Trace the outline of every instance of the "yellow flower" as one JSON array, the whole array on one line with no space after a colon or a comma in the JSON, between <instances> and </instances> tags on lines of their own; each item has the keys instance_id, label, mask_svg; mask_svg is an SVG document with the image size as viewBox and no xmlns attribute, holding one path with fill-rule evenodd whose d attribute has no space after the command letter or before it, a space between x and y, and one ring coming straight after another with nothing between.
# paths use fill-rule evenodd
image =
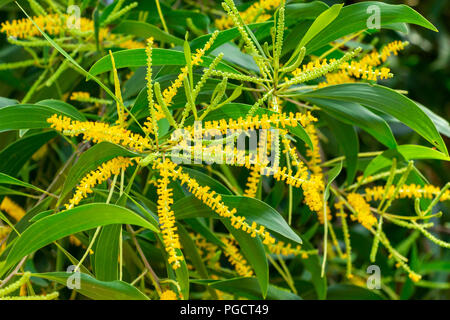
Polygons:
<instances>
[{"instance_id":1,"label":"yellow flower","mask_svg":"<svg viewBox=\"0 0 450 320\"><path fill-rule=\"evenodd\" d=\"M89 92L73 92L70 98L70 99L74 101L85 102L89 101L89 100L91 97Z\"/></svg>"},{"instance_id":2,"label":"yellow flower","mask_svg":"<svg viewBox=\"0 0 450 320\"><path fill-rule=\"evenodd\" d=\"M59 116L55 114L51 118L47 119L47 122L52 124L51 127L58 131L62 132L67 135L72 136L82 135L84 140L91 140L96 143L104 141L122 145L122 146L131 148L137 151L142 151L151 147L150 142L148 139L125 129L119 126L111 126L105 123L87 121L83 122L64 116Z\"/></svg>"},{"instance_id":3,"label":"yellow flower","mask_svg":"<svg viewBox=\"0 0 450 320\"><path fill-rule=\"evenodd\" d=\"M178 300L178 298L175 292L169 289L162 292L162 294L160 296L160 300Z\"/></svg>"},{"instance_id":4,"label":"yellow flower","mask_svg":"<svg viewBox=\"0 0 450 320\"><path fill-rule=\"evenodd\" d=\"M20 221L23 216L25 216L26 212L23 208L18 205L8 197L5 197L0 205L0 210L2 210L8 213L8 215L15 219L16 221Z\"/></svg>"},{"instance_id":5,"label":"yellow flower","mask_svg":"<svg viewBox=\"0 0 450 320\"><path fill-rule=\"evenodd\" d=\"M318 84L317 88L320 88L332 85L347 83L353 83L357 81L355 79L350 77L348 73L344 71L340 71L333 73L329 73L325 75L326 79L326 81Z\"/></svg>"},{"instance_id":6,"label":"yellow flower","mask_svg":"<svg viewBox=\"0 0 450 320\"><path fill-rule=\"evenodd\" d=\"M396 196L396 199L413 198L422 198L431 199L437 196L441 191L439 187L432 185L428 185L422 186L414 184L409 185L403 185L399 190ZM377 201L382 199L385 192L385 186L378 186L374 187L365 189L365 197L367 201ZM446 190L442 195L439 200L444 201L450 200L450 190ZM395 186L391 186L387 194L387 198L393 197Z\"/></svg>"},{"instance_id":7,"label":"yellow flower","mask_svg":"<svg viewBox=\"0 0 450 320\"><path fill-rule=\"evenodd\" d=\"M258 187L259 182L261 179L261 167L256 165L252 167L252 168L249 175L246 186L247 186L243 195L249 197L255 197Z\"/></svg>"},{"instance_id":8,"label":"yellow flower","mask_svg":"<svg viewBox=\"0 0 450 320\"><path fill-rule=\"evenodd\" d=\"M369 65L376 66L380 65L381 63L386 61L388 57L392 54L397 55L399 51L403 50L405 46L406 46L410 43L406 42L399 41L395 41L390 43L383 47L380 54L375 50L369 54L365 55L361 60L362 63L365 63Z\"/></svg>"},{"instance_id":9,"label":"yellow flower","mask_svg":"<svg viewBox=\"0 0 450 320\"><path fill-rule=\"evenodd\" d=\"M277 243L275 244L268 245L268 247L271 253L275 254L279 254L287 256L288 255L296 255L296 256L302 253L301 250L301 246L299 245L294 246L296 247L292 247L290 243L286 244L282 241L277 241Z\"/></svg>"},{"instance_id":10,"label":"yellow flower","mask_svg":"<svg viewBox=\"0 0 450 320\"><path fill-rule=\"evenodd\" d=\"M230 219L233 227L237 229L241 229L249 233L252 237L261 236L264 244L274 243L275 239L266 231L264 226L258 226L256 222L254 222L250 225L243 216L237 216L235 208L231 209L222 202L222 196L214 191L208 186L200 186L198 182L187 174L183 172L181 168L168 159L163 162L159 159L157 159L154 164L154 169L160 170L165 167L170 173L173 178L178 179L181 183L181 185L185 185L192 194L221 216L221 217Z\"/></svg>"},{"instance_id":11,"label":"yellow flower","mask_svg":"<svg viewBox=\"0 0 450 320\"><path fill-rule=\"evenodd\" d=\"M422 276L417 274L413 272L412 272L410 273L409 274L409 278L414 282L418 282L422 277Z\"/></svg>"},{"instance_id":12,"label":"yellow flower","mask_svg":"<svg viewBox=\"0 0 450 320\"><path fill-rule=\"evenodd\" d=\"M189 70L187 66L184 66L181 71L176 80L167 88L162 92L163 100L168 108L172 103L173 99L177 93L179 88L182 87L184 79L186 78ZM218 35L217 31L212 34L210 38L202 49L197 49L195 54L191 57L191 66L198 66L203 62L202 58L208 49L209 50ZM160 105L155 104L156 111L157 111L156 115L157 121L166 117ZM151 117L148 117L146 122L144 124L144 128L149 132L153 132L153 126ZM151 52L147 51L147 55ZM148 78L147 81L151 81Z\"/></svg>"},{"instance_id":13,"label":"yellow flower","mask_svg":"<svg viewBox=\"0 0 450 320\"><path fill-rule=\"evenodd\" d=\"M158 181L157 195L158 193L157 207L158 215L164 242L165 249L169 256L168 261L172 266L173 269L180 267L180 262L184 258L178 254L178 250L181 249L179 238L175 224L175 218L174 213L171 209L171 205L173 204L173 196L172 189L168 188L170 172L168 167L161 165L159 169L161 177Z\"/></svg>"},{"instance_id":14,"label":"yellow flower","mask_svg":"<svg viewBox=\"0 0 450 320\"><path fill-rule=\"evenodd\" d=\"M378 69L374 68L370 65L366 63L359 61L351 61L350 63L344 62L340 67L341 70L345 70L349 76L352 76L356 78L360 78L370 80L385 79L393 77L392 73L390 73L390 69L385 67Z\"/></svg>"},{"instance_id":15,"label":"yellow flower","mask_svg":"<svg viewBox=\"0 0 450 320\"><path fill-rule=\"evenodd\" d=\"M356 213L351 215L351 220L356 220L368 229L377 223L377 220L373 214L371 213L369 204L365 201L363 196L357 193L350 193L347 197L348 202L353 208Z\"/></svg>"},{"instance_id":16,"label":"yellow flower","mask_svg":"<svg viewBox=\"0 0 450 320\"><path fill-rule=\"evenodd\" d=\"M81 181L77 187L74 195L65 206L67 210L71 209L75 206L79 204L81 200L87 196L88 194L93 192L92 188L96 185L104 182L113 175L117 175L123 170L124 170L133 163L133 159L129 158L122 157L118 157L104 163L97 169L87 174Z\"/></svg>"},{"instance_id":17,"label":"yellow flower","mask_svg":"<svg viewBox=\"0 0 450 320\"><path fill-rule=\"evenodd\" d=\"M308 112L304 114L302 113L291 113L287 114L283 113L273 113L270 116L266 114L253 116L249 116L245 119L241 117L235 120L230 118L228 121L224 119L211 121L207 121L203 123L203 130L218 129L222 134L226 134L228 131L232 133L238 130L270 129L274 127L277 128L296 127L300 125L304 127L313 122L318 120ZM194 128L190 126L186 126L185 129L192 132Z\"/></svg>"},{"instance_id":18,"label":"yellow flower","mask_svg":"<svg viewBox=\"0 0 450 320\"><path fill-rule=\"evenodd\" d=\"M225 244L225 248L224 253L230 263L234 266L236 271L240 276L245 277L249 277L253 276L253 272L251 268L248 263L239 251L235 244L235 242L224 237L220 240Z\"/></svg>"}]
</instances>

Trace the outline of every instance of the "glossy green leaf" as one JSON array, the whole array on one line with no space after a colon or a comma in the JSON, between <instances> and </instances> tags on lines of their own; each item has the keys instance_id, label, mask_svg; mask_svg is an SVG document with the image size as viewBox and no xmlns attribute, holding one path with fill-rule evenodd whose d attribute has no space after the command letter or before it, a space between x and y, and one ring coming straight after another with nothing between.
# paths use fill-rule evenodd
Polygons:
<instances>
[{"instance_id":1,"label":"glossy green leaf","mask_svg":"<svg viewBox=\"0 0 450 320\"><path fill-rule=\"evenodd\" d=\"M5 260L0 263L1 268L0 274L4 274L7 270L25 256L57 240L75 233L95 228L101 226L115 224L128 224L135 225L150 229L155 232L159 232L153 225L135 213L127 209L113 205L101 203L96 203L79 206L73 209L58 213L39 220L26 229L17 240Z\"/></svg>"},{"instance_id":2,"label":"glossy green leaf","mask_svg":"<svg viewBox=\"0 0 450 320\"><path fill-rule=\"evenodd\" d=\"M25 136L25 137L14 142L4 149L0 151L0 172L13 176L16 176L24 164L31 158L33 154L41 148L41 147L58 134L54 131L48 131L46 132L41 132Z\"/></svg>"},{"instance_id":3,"label":"glossy green leaf","mask_svg":"<svg viewBox=\"0 0 450 320\"><path fill-rule=\"evenodd\" d=\"M358 136L353 126L345 124L328 116L325 118L330 128L335 136L336 140L343 151L345 158L347 174L346 179L347 184L351 184L356 175L358 158L359 148L359 143Z\"/></svg>"},{"instance_id":4,"label":"glossy green leaf","mask_svg":"<svg viewBox=\"0 0 450 320\"><path fill-rule=\"evenodd\" d=\"M177 37L167 33L154 25L145 22L139 21L127 20L123 20L118 26L114 28L113 32L118 33L130 35L134 35L141 38L147 39L152 37L156 40L168 43L172 43L176 45L183 45L183 40Z\"/></svg>"},{"instance_id":5,"label":"glossy green leaf","mask_svg":"<svg viewBox=\"0 0 450 320\"><path fill-rule=\"evenodd\" d=\"M145 49L131 49L127 50L124 50L113 53L114 58L117 69L131 67L137 67L146 66L147 60ZM186 63L183 52L167 49L156 48L152 50L152 66L165 65L175 65L184 66ZM106 55L94 64L90 70L90 72L93 76L103 73L111 71L112 69L111 56ZM223 63L219 63L216 69L228 72L237 73L235 69ZM201 66L209 66L213 60L211 57L202 57L203 62Z\"/></svg>"},{"instance_id":6,"label":"glossy green leaf","mask_svg":"<svg viewBox=\"0 0 450 320\"><path fill-rule=\"evenodd\" d=\"M433 159L446 161L450 161L450 157L447 156L439 151L422 146L418 145L400 145L395 149L386 151L376 157L369 163L364 172L364 176L368 176L372 175L381 170L391 166L392 164L392 158L399 155L409 162L409 160L426 159Z\"/></svg>"},{"instance_id":7,"label":"glossy green leaf","mask_svg":"<svg viewBox=\"0 0 450 320\"><path fill-rule=\"evenodd\" d=\"M95 275L98 280L105 281L111 281L118 280L118 270L119 240L121 225L114 224L103 227L96 242L94 253L94 265Z\"/></svg>"},{"instance_id":8,"label":"glossy green leaf","mask_svg":"<svg viewBox=\"0 0 450 320\"><path fill-rule=\"evenodd\" d=\"M24 129L38 129L50 127L50 123L46 120L55 114L66 116L76 120L84 121L84 117L74 108L70 110L66 108L60 108L53 105L52 106L46 105L37 105L25 104L23 105L17 105L5 107L0 109L0 132L2 131Z\"/></svg>"},{"instance_id":9,"label":"glossy green leaf","mask_svg":"<svg viewBox=\"0 0 450 320\"><path fill-rule=\"evenodd\" d=\"M304 36L300 42L299 47L302 47L309 43L317 34L329 25L332 21L336 19L344 4L338 4L334 5L320 14L313 23Z\"/></svg>"},{"instance_id":10,"label":"glossy green leaf","mask_svg":"<svg viewBox=\"0 0 450 320\"><path fill-rule=\"evenodd\" d=\"M357 103L327 99L308 98L308 101L320 107L325 112L331 116L349 125L356 125L370 134L381 143L390 148L395 148L397 145L395 138L389 126L385 120L368 109Z\"/></svg>"},{"instance_id":11,"label":"glossy green leaf","mask_svg":"<svg viewBox=\"0 0 450 320\"><path fill-rule=\"evenodd\" d=\"M447 155L448 151L442 138L439 134L435 126L428 116L411 100L405 96L389 88L378 85L372 85L361 83L352 83L348 84L334 85L303 94L301 97L306 100L310 97L324 99L339 100L357 103L390 115L396 118L409 127L414 130Z\"/></svg>"},{"instance_id":12,"label":"glossy green leaf","mask_svg":"<svg viewBox=\"0 0 450 320\"><path fill-rule=\"evenodd\" d=\"M249 299L262 299L258 286L258 284L255 278L237 278L225 280L208 282L210 286L216 289L240 296L241 295ZM301 297L292 293L287 290L273 285L269 285L267 294L266 299L271 300L301 300Z\"/></svg>"},{"instance_id":13,"label":"glossy green leaf","mask_svg":"<svg viewBox=\"0 0 450 320\"><path fill-rule=\"evenodd\" d=\"M80 285L79 289L74 289L81 294L91 299L98 300L149 300L149 298L135 287L123 281L111 281L107 282L98 280L84 273L80 273ZM56 282L65 286L69 283L75 282L74 278L77 274L62 272L51 272L47 273L38 273L32 274L32 277L37 277Z\"/></svg>"},{"instance_id":14,"label":"glossy green leaf","mask_svg":"<svg viewBox=\"0 0 450 320\"><path fill-rule=\"evenodd\" d=\"M405 5L393 5L375 1L365 1L343 7L338 17L318 34L314 39L309 42L307 52L313 52L333 41L345 36L367 29L367 21L374 12L367 9L371 6L377 6L380 13L380 27L390 26L394 23L409 23L418 25L434 31L438 31L432 24L412 8Z\"/></svg>"}]
</instances>

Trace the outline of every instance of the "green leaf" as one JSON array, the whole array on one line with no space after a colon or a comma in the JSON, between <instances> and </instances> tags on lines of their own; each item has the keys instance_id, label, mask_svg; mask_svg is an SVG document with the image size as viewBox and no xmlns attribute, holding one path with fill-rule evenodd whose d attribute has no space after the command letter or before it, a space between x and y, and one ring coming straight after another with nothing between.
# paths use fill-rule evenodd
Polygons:
<instances>
[{"instance_id":1,"label":"green leaf","mask_svg":"<svg viewBox=\"0 0 450 320\"><path fill-rule=\"evenodd\" d=\"M41 148L41 147L58 134L54 131L48 131L46 132L41 132L25 136L24 138L18 140L11 144L0 152L0 172L13 176L16 176L26 162L31 158L33 154Z\"/></svg>"},{"instance_id":2,"label":"green leaf","mask_svg":"<svg viewBox=\"0 0 450 320\"><path fill-rule=\"evenodd\" d=\"M160 232L153 225L135 213L128 209L109 204L97 203L81 206L43 218L33 224L24 231L14 244L5 261L0 262L0 274L4 274L7 270L25 256L57 240L75 233L96 228L96 227L114 224L131 224L147 228L155 232Z\"/></svg>"},{"instance_id":3,"label":"green leaf","mask_svg":"<svg viewBox=\"0 0 450 320\"><path fill-rule=\"evenodd\" d=\"M346 180L347 184L351 184L356 175L358 158L359 148L359 143L358 136L353 126L344 124L343 123L328 116L325 117L325 118L336 139L343 151L345 158L347 173Z\"/></svg>"},{"instance_id":4,"label":"green leaf","mask_svg":"<svg viewBox=\"0 0 450 320\"><path fill-rule=\"evenodd\" d=\"M145 22L139 21L128 20L124 20L116 27L113 30L114 33L118 33L130 35L134 35L138 37L146 39L152 37L156 40L168 43L172 43L176 45L183 45L183 40L177 37L167 33L154 25Z\"/></svg>"},{"instance_id":5,"label":"green leaf","mask_svg":"<svg viewBox=\"0 0 450 320\"><path fill-rule=\"evenodd\" d=\"M32 189L40 192L44 192L43 190L35 186L28 183L26 183L10 176L3 173L0 173L0 184L14 185Z\"/></svg>"},{"instance_id":6,"label":"green leaf","mask_svg":"<svg viewBox=\"0 0 450 320\"><path fill-rule=\"evenodd\" d=\"M320 107L325 112L337 119L349 125L356 125L370 134L381 143L390 148L395 148L397 145L395 138L389 126L385 120L368 109L357 103L335 100L308 98L308 101Z\"/></svg>"},{"instance_id":7,"label":"green leaf","mask_svg":"<svg viewBox=\"0 0 450 320\"><path fill-rule=\"evenodd\" d=\"M380 27L390 26L394 23L409 23L418 25L434 31L438 31L435 27L415 10L405 5L392 5L381 2L373 1L365 1L363 2L343 7L338 17L318 34L314 39L309 42L307 52L313 52L330 43L331 42L348 35L367 29L367 21L371 14L367 12L368 7L375 5L380 9Z\"/></svg>"},{"instance_id":8,"label":"green leaf","mask_svg":"<svg viewBox=\"0 0 450 320\"><path fill-rule=\"evenodd\" d=\"M98 280L84 273L80 273L80 288L75 290L87 297L96 300L149 300L149 298L135 287L123 281L113 281L107 282ZM38 277L57 282L65 286L73 279L76 275L75 273L57 272L50 272L48 273L42 273L32 274L32 277Z\"/></svg>"},{"instance_id":9,"label":"green leaf","mask_svg":"<svg viewBox=\"0 0 450 320\"><path fill-rule=\"evenodd\" d=\"M88 172L95 170L102 164L118 156L129 157L134 157L138 155L120 146L106 142L102 142L95 145L81 155L77 162L72 167L69 172L64 184L60 199L63 199L79 182Z\"/></svg>"},{"instance_id":10,"label":"green leaf","mask_svg":"<svg viewBox=\"0 0 450 320\"><path fill-rule=\"evenodd\" d=\"M242 296L252 300L258 299L262 299L259 289L257 281L255 278L236 278L232 279L218 281L209 281L205 282L197 281L193 280L192 282L196 283L206 284L216 289L233 294L237 296ZM285 289L273 285L269 285L267 294L266 299L271 300L301 300L301 297L298 296Z\"/></svg>"},{"instance_id":11,"label":"green leaf","mask_svg":"<svg viewBox=\"0 0 450 320\"><path fill-rule=\"evenodd\" d=\"M94 251L94 265L95 275L98 280L105 281L111 281L118 280L118 271L119 239L120 235L121 225L114 224L103 227L99 235Z\"/></svg>"},{"instance_id":12,"label":"green leaf","mask_svg":"<svg viewBox=\"0 0 450 320\"><path fill-rule=\"evenodd\" d=\"M238 243L241 251L243 255L255 272L259 285L262 295L265 298L267 294L269 283L269 268L264 247L260 238L261 237L253 237L245 231L236 229L232 226L230 221L223 219L222 222Z\"/></svg>"},{"instance_id":13,"label":"green leaf","mask_svg":"<svg viewBox=\"0 0 450 320\"><path fill-rule=\"evenodd\" d=\"M300 48L304 46L312 40L316 35L330 24L339 14L344 4L336 4L331 7L320 14L313 23L304 36L301 41L299 45Z\"/></svg>"},{"instance_id":14,"label":"green leaf","mask_svg":"<svg viewBox=\"0 0 450 320\"><path fill-rule=\"evenodd\" d=\"M46 120L55 114L66 116L76 120L84 121L86 119L75 108L71 109L61 108L54 105L38 105L27 104L23 105L17 105L5 107L0 109L0 132L2 131L22 129L38 129L50 127L50 123Z\"/></svg>"},{"instance_id":15,"label":"green leaf","mask_svg":"<svg viewBox=\"0 0 450 320\"><path fill-rule=\"evenodd\" d=\"M273 232L275 236L280 235L301 245L302 242L300 238L291 228L277 211L264 202L257 199L239 196L222 195L222 201L230 208L236 208L237 214L246 218L251 225L252 221L264 226L272 232ZM172 208L177 219L185 219L197 217L203 217L220 218L220 216L200 201L192 196L189 196L176 201Z\"/></svg>"},{"instance_id":16,"label":"green leaf","mask_svg":"<svg viewBox=\"0 0 450 320\"><path fill-rule=\"evenodd\" d=\"M345 84L329 86L301 95L303 99L308 100L309 97L316 98L347 101L361 104L362 105L393 116L428 140L432 144L448 155L448 151L442 138L439 134L435 126L428 116L411 100L405 96L389 88L378 85L372 85L361 83L353 83L349 84Z\"/></svg>"},{"instance_id":17,"label":"green leaf","mask_svg":"<svg viewBox=\"0 0 450 320\"><path fill-rule=\"evenodd\" d=\"M352 285L342 284L339 284L328 287L327 298L329 300L384 300L381 296L376 293L376 291Z\"/></svg>"},{"instance_id":18,"label":"green leaf","mask_svg":"<svg viewBox=\"0 0 450 320\"><path fill-rule=\"evenodd\" d=\"M370 161L364 172L365 177L372 175L381 170L391 166L392 164L392 158L399 155L407 161L411 160L424 159L433 159L437 160L450 161L450 157L447 156L439 151L422 146L418 145L400 145L396 149L388 150L379 155Z\"/></svg>"},{"instance_id":19,"label":"green leaf","mask_svg":"<svg viewBox=\"0 0 450 320\"><path fill-rule=\"evenodd\" d=\"M131 49L127 50L124 50L113 53L114 58L117 69L131 67L137 67L146 66L147 60L145 49ZM157 48L152 49L152 66L167 65L175 65L184 66L186 63L184 53L179 51ZM93 76L103 73L111 71L112 69L111 57L108 55L102 58L95 63L90 70L90 72ZM217 69L223 71L235 73L239 73L235 69L222 62L218 64ZM203 57L201 65L207 67L212 63L213 59L209 57Z\"/></svg>"}]
</instances>

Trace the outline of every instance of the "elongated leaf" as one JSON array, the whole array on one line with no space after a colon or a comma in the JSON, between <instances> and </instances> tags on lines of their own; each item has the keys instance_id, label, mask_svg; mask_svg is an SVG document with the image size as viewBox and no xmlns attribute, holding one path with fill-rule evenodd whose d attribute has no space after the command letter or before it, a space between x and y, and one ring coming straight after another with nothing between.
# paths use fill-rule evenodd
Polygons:
<instances>
[{"instance_id":1,"label":"elongated leaf","mask_svg":"<svg viewBox=\"0 0 450 320\"><path fill-rule=\"evenodd\" d=\"M380 17L380 27L390 26L394 23L409 23L418 25L434 31L438 31L431 23L413 9L405 5L392 5L381 2L373 1L365 1L358 3L343 7L338 17L318 34L314 39L310 41L306 52L313 52L317 50L331 42L336 40L344 36L367 29L367 21L374 12L367 9L371 6L375 6L379 9Z\"/></svg>"},{"instance_id":2,"label":"elongated leaf","mask_svg":"<svg viewBox=\"0 0 450 320\"><path fill-rule=\"evenodd\" d=\"M108 161L118 156L129 157L137 156L138 155L120 146L107 142L103 142L95 145L81 155L79 159L71 169L65 182L63 188L61 195L62 200L78 183L88 172L95 170L103 163Z\"/></svg>"},{"instance_id":3,"label":"elongated leaf","mask_svg":"<svg viewBox=\"0 0 450 320\"><path fill-rule=\"evenodd\" d=\"M422 146L418 145L400 145L395 149L386 151L376 157L369 163L364 172L364 176L368 176L372 175L377 172L392 165L392 158L399 155L405 159L406 161L420 159L433 159L446 161L450 161L450 157L447 156L439 151Z\"/></svg>"},{"instance_id":4,"label":"elongated leaf","mask_svg":"<svg viewBox=\"0 0 450 320\"><path fill-rule=\"evenodd\" d=\"M396 118L414 130L447 155L448 153L446 146L442 138L439 134L435 126L428 116L411 100L405 96L389 88L378 85L372 85L360 83L353 83L351 84L343 84L326 87L310 92L304 94L301 97L308 101L308 97L324 99L339 100L358 103L390 115Z\"/></svg>"},{"instance_id":5,"label":"elongated leaf","mask_svg":"<svg viewBox=\"0 0 450 320\"><path fill-rule=\"evenodd\" d=\"M80 285L79 289L74 288L76 291L89 298L96 300L149 300L149 298L135 287L123 281L113 281L107 282L98 280L84 273L80 273ZM42 273L32 274L32 277L38 277L57 282L63 285L66 285L72 281L77 274L73 273L59 272L51 272L47 273Z\"/></svg>"},{"instance_id":6,"label":"elongated leaf","mask_svg":"<svg viewBox=\"0 0 450 320\"><path fill-rule=\"evenodd\" d=\"M130 49L128 50L124 50L113 53L114 58L117 69L131 67L139 67L147 65L147 59L145 49ZM184 66L186 63L184 53L179 51L157 48L152 49L152 66L165 65L177 65ZM111 71L112 69L111 57L107 55L95 63L90 70L90 73L95 76L102 73ZM235 69L221 62L218 64L217 69L228 72L237 73ZM201 66L209 66L213 60L211 57L202 57L203 62Z\"/></svg>"},{"instance_id":7,"label":"elongated leaf","mask_svg":"<svg viewBox=\"0 0 450 320\"><path fill-rule=\"evenodd\" d=\"M232 226L230 221L226 220L222 220L225 226L228 230L233 236L239 244L241 251L243 255L250 265L255 272L259 285L262 295L265 298L267 294L269 283L269 268L263 244L260 237L251 237L251 235L246 232L237 229Z\"/></svg>"},{"instance_id":8,"label":"elongated leaf","mask_svg":"<svg viewBox=\"0 0 450 320\"><path fill-rule=\"evenodd\" d=\"M43 218L33 224L22 233L21 237L18 238L5 260L1 264L0 274L4 274L7 269L19 261L25 256L59 239L81 231L89 230L101 226L115 224L131 224L147 228L155 232L160 232L153 225L135 213L128 209L109 204L97 203L79 206L73 209L69 210Z\"/></svg>"},{"instance_id":9,"label":"elongated leaf","mask_svg":"<svg viewBox=\"0 0 450 320\"><path fill-rule=\"evenodd\" d=\"M254 222L264 226L276 235L280 235L297 243L301 243L302 242L300 238L289 226L277 211L265 203L257 199L240 196L221 195L223 202L230 208L236 208L237 214L246 217L250 223ZM185 219L197 217L205 217L220 218L218 215L204 204L192 196L180 199L175 203L172 208L177 219Z\"/></svg>"},{"instance_id":10,"label":"elongated leaf","mask_svg":"<svg viewBox=\"0 0 450 320\"><path fill-rule=\"evenodd\" d=\"M347 184L351 184L356 174L358 157L359 149L359 143L358 136L353 126L344 124L343 123L328 116L325 118L343 151L343 153L345 156L347 175L346 180Z\"/></svg>"},{"instance_id":11,"label":"elongated leaf","mask_svg":"<svg viewBox=\"0 0 450 320\"><path fill-rule=\"evenodd\" d=\"M381 143L390 148L395 148L397 144L393 134L389 126L385 120L368 109L357 103L336 100L309 98L307 100L318 106L327 113L332 116L349 125L356 125L370 134Z\"/></svg>"},{"instance_id":12,"label":"elongated leaf","mask_svg":"<svg viewBox=\"0 0 450 320\"><path fill-rule=\"evenodd\" d=\"M35 190L41 192L43 192L43 190L33 185L26 183L15 178L10 176L3 173L0 173L0 184L14 185L23 187Z\"/></svg>"},{"instance_id":13,"label":"elongated leaf","mask_svg":"<svg viewBox=\"0 0 450 320\"><path fill-rule=\"evenodd\" d=\"M27 105L18 105L5 107L0 109L0 131L23 129L37 129L50 127L50 123L46 122L48 118L55 114L62 115L81 121L85 118L74 108L70 112L66 109L57 108L54 106L25 104Z\"/></svg>"},{"instance_id":14,"label":"elongated leaf","mask_svg":"<svg viewBox=\"0 0 450 320\"><path fill-rule=\"evenodd\" d=\"M58 134L54 131L48 131L46 132L36 133L25 137L11 144L0 152L0 172L13 176L16 176L24 164L30 159L33 154L37 151L46 143Z\"/></svg>"},{"instance_id":15,"label":"elongated leaf","mask_svg":"<svg viewBox=\"0 0 450 320\"><path fill-rule=\"evenodd\" d=\"M140 21L124 20L118 26L114 28L113 32L118 33L134 35L138 37L146 39L152 37L156 40L161 41L168 43L172 43L176 45L183 45L183 40L177 37L167 33L154 25L144 22Z\"/></svg>"},{"instance_id":16,"label":"elongated leaf","mask_svg":"<svg viewBox=\"0 0 450 320\"><path fill-rule=\"evenodd\" d=\"M241 295L250 299L261 299L262 297L259 290L257 282L255 278L236 278L227 280L204 282L214 288L223 291L240 296ZM266 299L271 300L300 300L302 298L284 289L277 287L273 285L269 285L267 294ZM196 282L195 280L192 282Z\"/></svg>"},{"instance_id":17,"label":"elongated leaf","mask_svg":"<svg viewBox=\"0 0 450 320\"><path fill-rule=\"evenodd\" d=\"M320 14L313 23L304 36L300 42L299 47L303 47L313 39L316 35L330 24L334 20L335 20L342 8L343 4L337 4L339 5L334 5Z\"/></svg>"},{"instance_id":18,"label":"elongated leaf","mask_svg":"<svg viewBox=\"0 0 450 320\"><path fill-rule=\"evenodd\" d=\"M94 252L94 264L95 274L97 279L103 281L111 281L118 280L118 259L119 249L119 240L121 225L110 225L103 227L98 238Z\"/></svg>"}]
</instances>

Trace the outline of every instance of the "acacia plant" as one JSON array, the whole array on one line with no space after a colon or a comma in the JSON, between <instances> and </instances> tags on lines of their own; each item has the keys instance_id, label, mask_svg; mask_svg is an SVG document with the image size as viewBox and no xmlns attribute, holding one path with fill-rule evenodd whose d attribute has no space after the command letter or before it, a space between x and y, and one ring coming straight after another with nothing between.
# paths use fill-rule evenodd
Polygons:
<instances>
[{"instance_id":1,"label":"acacia plant","mask_svg":"<svg viewBox=\"0 0 450 320\"><path fill-rule=\"evenodd\" d=\"M408 92L387 87L396 70L388 65L408 52L407 23L437 31L429 21L408 6L371 2L331 6L319 1L305 2L277 0L248 1L237 6L232 0L215 1L108 1L27 0L8 4L9 16L0 24L9 58L0 64L0 70L11 79L22 79L27 85L14 87L0 102L0 279L0 299L76 299L82 296L94 299L274 299L379 298L398 299L449 288L443 264L450 245L445 239L445 206L450 198L449 183L431 184L417 166L428 158L441 163L450 160L442 135L450 136L449 122L407 97ZM373 291L369 269L378 268L381 276ZM402 126L415 140L399 139L395 129ZM389 32L398 38L382 44L380 35Z\"/></svg>"}]
</instances>

